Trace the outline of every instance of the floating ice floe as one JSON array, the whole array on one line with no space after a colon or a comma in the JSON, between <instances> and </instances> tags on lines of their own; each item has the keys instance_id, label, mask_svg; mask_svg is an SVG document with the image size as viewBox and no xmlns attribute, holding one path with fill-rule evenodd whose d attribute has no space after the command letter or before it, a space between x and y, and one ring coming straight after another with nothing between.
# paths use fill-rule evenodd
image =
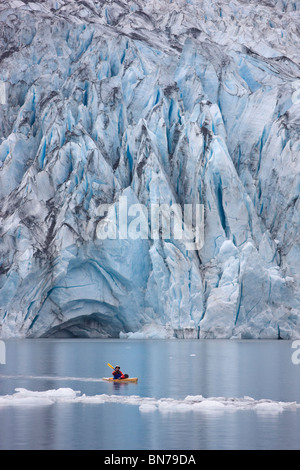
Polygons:
<instances>
[{"instance_id":1,"label":"floating ice floe","mask_svg":"<svg viewBox=\"0 0 300 470\"><path fill-rule=\"evenodd\" d=\"M191 395L187 396L183 399L142 397L137 395L132 395L126 396L102 394L89 396L81 393L70 388L62 388L44 391L32 391L22 388L16 388L15 393L10 395L0 396L0 408L10 406L47 406L55 404L69 403L94 404L116 403L126 405L138 406L140 411L144 413L153 412L169 413L202 412L207 413L232 412L240 410L252 410L258 413L280 413L286 410L296 410L300 408L300 404L296 402L285 402L266 399L256 400L250 397L239 398L211 397L206 398L201 395Z\"/></svg>"}]
</instances>

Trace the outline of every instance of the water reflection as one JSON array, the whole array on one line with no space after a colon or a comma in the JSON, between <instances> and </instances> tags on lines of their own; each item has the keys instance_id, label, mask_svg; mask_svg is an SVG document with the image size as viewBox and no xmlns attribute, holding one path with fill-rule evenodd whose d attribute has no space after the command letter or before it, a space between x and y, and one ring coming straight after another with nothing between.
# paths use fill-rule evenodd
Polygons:
<instances>
[{"instance_id":1,"label":"water reflection","mask_svg":"<svg viewBox=\"0 0 300 470\"><path fill-rule=\"evenodd\" d=\"M123 389L129 386L131 387L137 384L135 382L129 383L131 382L121 382L111 381L113 382L108 382L113 385L113 389L114 391L119 390L125 390Z\"/></svg>"}]
</instances>

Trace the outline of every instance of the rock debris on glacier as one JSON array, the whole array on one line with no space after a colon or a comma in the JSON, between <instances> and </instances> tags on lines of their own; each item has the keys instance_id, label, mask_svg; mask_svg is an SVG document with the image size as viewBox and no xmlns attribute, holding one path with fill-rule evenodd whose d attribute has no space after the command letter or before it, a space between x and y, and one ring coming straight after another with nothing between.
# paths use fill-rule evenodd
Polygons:
<instances>
[{"instance_id":1,"label":"rock debris on glacier","mask_svg":"<svg viewBox=\"0 0 300 470\"><path fill-rule=\"evenodd\" d=\"M109 0L46 0L38 2L7 0L0 5L0 289L0 333L2 337L76 336L99 337L266 338L292 338L300 336L299 278L300 274L299 232L300 68L299 1L272 0L268 1L148 0L125 1ZM115 214L120 196L126 196L129 203L148 206L154 203L203 204L205 219L204 246L198 251L187 251L182 241L169 239L101 240L97 237L100 204L108 203Z\"/></svg>"}]
</instances>

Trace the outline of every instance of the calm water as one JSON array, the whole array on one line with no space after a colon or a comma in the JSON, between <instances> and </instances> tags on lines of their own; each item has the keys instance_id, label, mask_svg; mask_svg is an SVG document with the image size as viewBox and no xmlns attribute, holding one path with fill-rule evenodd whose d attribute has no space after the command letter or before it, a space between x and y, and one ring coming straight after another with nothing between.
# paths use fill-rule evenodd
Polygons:
<instances>
[{"instance_id":1,"label":"calm water","mask_svg":"<svg viewBox=\"0 0 300 470\"><path fill-rule=\"evenodd\" d=\"M178 449L300 449L300 409L290 409L279 412L258 412L254 410L242 409L232 412L211 412L176 411L164 413L158 411L142 412L139 406L124 403L123 397L134 395L141 397L183 399L189 395L202 395L206 397L230 397L234 398L251 397L256 400L269 399L278 402L300 402L300 365L293 365L291 342L281 341L187 341L69 340L24 340L6 342L6 365L0 365L0 396L13 395L18 387L33 391L45 391L67 387L92 397L103 394L120 396L120 403L81 403L73 402L36 405L34 400L25 405L11 406L0 406L0 449L103 449L108 450L137 449ZM97 380L112 373L106 363L121 364L122 371L139 378L138 384L115 384Z\"/></svg>"}]
</instances>

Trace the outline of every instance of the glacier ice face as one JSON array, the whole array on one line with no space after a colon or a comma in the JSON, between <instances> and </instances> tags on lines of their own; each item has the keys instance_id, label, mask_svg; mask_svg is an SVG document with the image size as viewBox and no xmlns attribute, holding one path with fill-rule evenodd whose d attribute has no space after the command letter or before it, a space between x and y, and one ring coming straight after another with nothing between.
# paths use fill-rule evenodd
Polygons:
<instances>
[{"instance_id":1,"label":"glacier ice face","mask_svg":"<svg viewBox=\"0 0 300 470\"><path fill-rule=\"evenodd\" d=\"M219 2L174 0L98 1L47 0L36 2L5 0L0 5L0 199L0 333L2 337L18 336L35 337L39 336L233 338L292 338L300 336L299 276L300 272L299 239L299 131L300 125L299 2L272 1L266 2L234 0L228 3ZM102 204L110 204L110 213L119 222L118 202L123 195L130 204L203 204L205 213L204 246L198 251L188 251L182 241L171 239L100 239L97 234L98 223L108 221L98 211Z\"/></svg>"}]
</instances>

